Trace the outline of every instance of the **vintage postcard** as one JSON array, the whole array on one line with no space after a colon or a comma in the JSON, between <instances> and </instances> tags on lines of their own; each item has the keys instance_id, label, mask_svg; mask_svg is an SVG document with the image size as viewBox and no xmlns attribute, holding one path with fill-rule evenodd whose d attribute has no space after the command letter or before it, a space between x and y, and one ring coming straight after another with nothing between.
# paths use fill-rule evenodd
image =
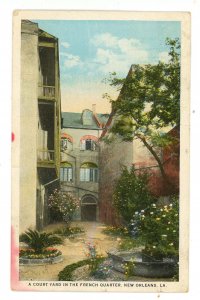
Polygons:
<instances>
[{"instance_id":1,"label":"vintage postcard","mask_svg":"<svg viewBox=\"0 0 200 300\"><path fill-rule=\"evenodd\" d=\"M190 14L186 12L154 12L62 11L22 11L13 13L13 103L12 188L12 263L11 286L13 290L30 291L79 291L150 292L188 292L188 285L189 163L189 113L190 91Z\"/></svg>"}]
</instances>

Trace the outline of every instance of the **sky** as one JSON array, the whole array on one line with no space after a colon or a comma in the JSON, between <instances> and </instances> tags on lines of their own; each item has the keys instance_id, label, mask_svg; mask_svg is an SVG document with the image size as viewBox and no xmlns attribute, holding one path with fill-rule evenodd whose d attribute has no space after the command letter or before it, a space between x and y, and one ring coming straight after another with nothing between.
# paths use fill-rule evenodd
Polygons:
<instances>
[{"instance_id":1,"label":"sky","mask_svg":"<svg viewBox=\"0 0 200 300\"><path fill-rule=\"evenodd\" d=\"M110 105L108 100L103 98L103 94L108 93L113 99L117 98L119 92L114 88L109 86L107 79L112 72L116 72L118 76L122 78L126 76L132 64L139 64L156 63L160 60L167 61L168 57L168 46L165 45L166 38L180 38L181 31L180 22L174 21L140 21L118 20L114 21L96 20L36 20L40 28L55 36L59 39L59 54L61 85L61 91L62 111L80 112L86 108L92 109L92 105L96 103L96 112L110 113Z\"/></svg>"}]
</instances>

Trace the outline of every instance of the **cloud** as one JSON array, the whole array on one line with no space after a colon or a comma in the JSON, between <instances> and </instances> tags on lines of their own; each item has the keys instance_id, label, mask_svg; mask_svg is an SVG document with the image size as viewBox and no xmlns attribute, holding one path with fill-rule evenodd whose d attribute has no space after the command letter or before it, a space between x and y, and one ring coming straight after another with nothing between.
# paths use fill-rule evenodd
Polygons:
<instances>
[{"instance_id":1,"label":"cloud","mask_svg":"<svg viewBox=\"0 0 200 300\"><path fill-rule=\"evenodd\" d=\"M73 68L74 67L82 64L82 63L79 56L67 53L61 53L62 56L67 57L64 60L64 67L68 68L69 69Z\"/></svg>"},{"instance_id":2,"label":"cloud","mask_svg":"<svg viewBox=\"0 0 200 300\"><path fill-rule=\"evenodd\" d=\"M118 42L118 41L117 37L114 36L109 33L104 33L102 34L96 35L92 41L91 41L93 45L98 46L96 47L100 46L104 46L109 48L109 47L113 48L111 47L116 47Z\"/></svg>"},{"instance_id":3,"label":"cloud","mask_svg":"<svg viewBox=\"0 0 200 300\"><path fill-rule=\"evenodd\" d=\"M109 33L103 33L95 36L91 43L97 47L96 52L96 57L94 61L99 67L99 71L104 72L111 72L115 71L119 73L127 74L129 69L132 64L143 64L148 62L149 56L148 51L144 49L144 47L140 41L136 39L132 38L121 38L114 36Z\"/></svg>"},{"instance_id":4,"label":"cloud","mask_svg":"<svg viewBox=\"0 0 200 300\"><path fill-rule=\"evenodd\" d=\"M159 60L165 63L168 63L170 58L168 52L160 52L158 56Z\"/></svg>"},{"instance_id":5,"label":"cloud","mask_svg":"<svg viewBox=\"0 0 200 300\"><path fill-rule=\"evenodd\" d=\"M68 47L69 49L70 45L68 42L61 42L61 46L62 46L67 49Z\"/></svg>"}]
</instances>

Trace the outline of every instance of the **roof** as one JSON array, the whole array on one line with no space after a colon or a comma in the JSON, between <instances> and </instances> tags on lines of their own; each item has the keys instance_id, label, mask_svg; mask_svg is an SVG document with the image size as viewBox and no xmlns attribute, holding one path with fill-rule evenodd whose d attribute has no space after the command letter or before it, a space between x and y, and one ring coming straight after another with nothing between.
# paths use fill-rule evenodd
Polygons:
<instances>
[{"instance_id":1,"label":"roof","mask_svg":"<svg viewBox=\"0 0 200 300\"><path fill-rule=\"evenodd\" d=\"M82 117L83 113L68 112L64 112L62 113L63 125L62 123L63 128L70 128L89 129L93 129L95 130L102 129L105 125L109 117L109 114L101 114L103 113L94 114L91 110L91 124L89 125L84 125L82 119Z\"/></svg>"}]
</instances>

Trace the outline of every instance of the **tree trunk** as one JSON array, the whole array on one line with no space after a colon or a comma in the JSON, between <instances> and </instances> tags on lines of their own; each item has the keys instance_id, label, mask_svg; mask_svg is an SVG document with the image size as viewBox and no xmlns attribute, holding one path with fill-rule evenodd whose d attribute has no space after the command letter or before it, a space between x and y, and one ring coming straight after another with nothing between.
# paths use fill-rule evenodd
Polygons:
<instances>
[{"instance_id":1,"label":"tree trunk","mask_svg":"<svg viewBox=\"0 0 200 300\"><path fill-rule=\"evenodd\" d=\"M168 186L174 188L174 184L169 180L169 178L165 172L163 165L163 164L160 159L159 157L151 145L149 145L145 138L143 136L139 135L136 136L142 141L142 142L145 146L151 153L154 157L158 164L158 166L160 170L162 177L164 181L167 185Z\"/></svg>"}]
</instances>

